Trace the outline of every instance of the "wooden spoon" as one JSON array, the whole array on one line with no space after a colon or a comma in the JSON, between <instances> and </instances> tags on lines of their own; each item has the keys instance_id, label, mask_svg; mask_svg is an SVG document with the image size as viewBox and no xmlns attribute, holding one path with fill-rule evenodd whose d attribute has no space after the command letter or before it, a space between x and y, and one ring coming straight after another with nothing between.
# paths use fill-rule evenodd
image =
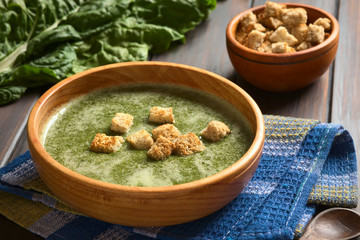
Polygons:
<instances>
[{"instance_id":1,"label":"wooden spoon","mask_svg":"<svg viewBox=\"0 0 360 240\"><path fill-rule=\"evenodd\" d=\"M301 236L300 240L342 240L351 239L360 236L360 214L353 210L345 208L337 208L328 209L320 213L311 221L302 237Z\"/></svg>"}]
</instances>

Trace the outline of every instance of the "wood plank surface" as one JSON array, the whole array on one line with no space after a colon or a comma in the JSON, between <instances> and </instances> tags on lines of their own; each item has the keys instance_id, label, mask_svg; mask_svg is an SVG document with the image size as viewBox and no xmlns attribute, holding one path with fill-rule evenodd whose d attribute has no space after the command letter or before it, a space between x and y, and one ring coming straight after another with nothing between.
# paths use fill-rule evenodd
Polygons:
<instances>
[{"instance_id":1,"label":"wood plank surface","mask_svg":"<svg viewBox=\"0 0 360 240\"><path fill-rule=\"evenodd\" d=\"M231 80L236 80L237 76L231 63L227 53L225 41L225 32L228 22L239 13L249 8L251 1L226 0L228 1L218 1L216 9L211 14L209 18L195 29L186 34L186 43L178 46L163 54L153 56L151 60L156 61L160 61L180 63L205 69L220 75Z\"/></svg>"},{"instance_id":2,"label":"wood plank surface","mask_svg":"<svg viewBox=\"0 0 360 240\"><path fill-rule=\"evenodd\" d=\"M357 158L358 160L358 169L360 169L360 102L360 35L360 1L356 0L341 0L339 7L339 15L340 29L340 38L339 45L334 72L333 102L331 110L331 121L343 125L351 134L354 140ZM359 187L360 185L360 177L358 177ZM360 206L358 206L356 210L360 211Z\"/></svg>"},{"instance_id":3,"label":"wood plank surface","mask_svg":"<svg viewBox=\"0 0 360 240\"><path fill-rule=\"evenodd\" d=\"M307 88L289 93L272 93L255 88L238 77L228 57L225 42L225 29L231 18L250 7L264 4L267 0L227 0L219 1L215 10L211 13L210 18L186 35L186 43L178 46L163 54L152 56L150 60L181 63L205 69L218 74L236 83L247 91L256 101L264 114L271 114L316 119L326 122L331 122L343 125L351 134L354 139L358 160L360 156L360 47L360 1L356 0L295 0L291 2L308 4L321 8L331 13L338 18L340 25L340 39L338 52L334 64L319 80ZM25 129L27 117L32 106L41 93L41 90L30 90L23 98L16 102L0 108L0 165L5 163L28 150ZM31 234L25 230L1 216L0 221L0 234L7 239L42 239L39 237ZM286 0L278 0L275 2L290 2ZM4 235L5 230L9 236Z\"/></svg>"},{"instance_id":4,"label":"wood plank surface","mask_svg":"<svg viewBox=\"0 0 360 240\"><path fill-rule=\"evenodd\" d=\"M25 141L26 137L25 133L26 123L28 116L33 105L40 95L41 90L37 89L27 91L23 97L19 101L0 107L0 166L2 166L15 157L26 151L28 149Z\"/></svg>"},{"instance_id":5,"label":"wood plank surface","mask_svg":"<svg viewBox=\"0 0 360 240\"><path fill-rule=\"evenodd\" d=\"M324 73L322 77L313 84L304 89L287 93L274 93L261 90L251 86L240 79L240 85L253 97L260 107L264 114L270 114L288 116L304 118L317 119L325 122L329 122L329 115L330 117L329 106L331 105L332 83L332 67L330 70ZM336 16L337 16L337 5L336 1L321 0L317 1L307 0L297 0L293 1L279 0L275 2L284 3L289 2L307 4L321 8ZM255 0L252 7L265 4L266 0Z\"/></svg>"}]
</instances>

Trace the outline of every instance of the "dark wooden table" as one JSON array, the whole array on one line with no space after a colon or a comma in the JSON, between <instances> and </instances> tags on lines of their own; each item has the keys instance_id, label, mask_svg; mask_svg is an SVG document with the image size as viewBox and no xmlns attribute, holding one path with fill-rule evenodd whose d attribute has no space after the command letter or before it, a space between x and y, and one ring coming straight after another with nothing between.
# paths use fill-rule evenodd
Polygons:
<instances>
[{"instance_id":1,"label":"dark wooden table","mask_svg":"<svg viewBox=\"0 0 360 240\"><path fill-rule=\"evenodd\" d=\"M264 114L271 114L304 118L318 119L324 122L331 122L343 125L351 134L354 140L358 158L359 158L360 138L360 0L302 0L292 1L313 5L332 13L338 20L340 24L340 42L336 58L330 69L314 84L302 90L289 93L270 93L255 88L240 79L232 66L228 57L225 42L225 29L231 18L250 7L264 4L266 0L226 0L219 2L207 21L203 23L194 30L188 33L186 43L160 55L152 56L149 60L156 61L163 61L181 63L209 70L235 82L248 92L256 101ZM31 108L44 89L34 89L27 92L21 100L0 108L0 166L4 165L16 157L28 150L26 131L26 121ZM0 233L2 237L7 236L3 239L41 239L11 222L4 217L0 215Z\"/></svg>"}]
</instances>

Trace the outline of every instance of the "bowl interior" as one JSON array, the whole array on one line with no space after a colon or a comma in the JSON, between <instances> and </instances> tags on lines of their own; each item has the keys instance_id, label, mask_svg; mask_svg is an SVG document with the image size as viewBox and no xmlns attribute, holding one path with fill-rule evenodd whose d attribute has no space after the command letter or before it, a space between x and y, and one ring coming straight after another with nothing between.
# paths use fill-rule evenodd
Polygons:
<instances>
[{"instance_id":1,"label":"bowl interior","mask_svg":"<svg viewBox=\"0 0 360 240\"><path fill-rule=\"evenodd\" d=\"M310 5L291 3L283 3L289 8L295 8L299 7L304 8L307 12L308 17L307 24L312 23L317 19L321 17L325 17L330 19L332 27L330 35L325 41L317 45L305 50L294 52L296 53L287 53L283 54L267 53L260 52L246 47L238 42L235 38L236 33L238 29L239 24L243 16L250 11L257 15L258 14L264 11L265 5L263 5L249 9L239 14L232 19L229 23L227 28L226 33L227 38L230 43L230 48L234 51L250 59L255 59L260 61L269 62L282 62L284 63L294 61L299 61L311 58L324 52L328 51L337 42L339 33L339 25L337 19L331 14L319 8Z\"/></svg>"},{"instance_id":2,"label":"bowl interior","mask_svg":"<svg viewBox=\"0 0 360 240\"><path fill-rule=\"evenodd\" d=\"M42 96L34 107L34 118L29 120L30 134L30 141L38 143L43 130L54 110L71 100L79 96L98 89L130 83L167 83L176 84L198 89L209 92L222 98L229 102L246 116L249 122L255 137L254 142L258 141L260 133L264 131L261 112L250 96L235 84L215 74L202 70L177 64L149 62L140 62L136 63L130 63L114 64L89 70L73 76L57 84ZM54 164L63 171L69 171L62 166L57 164L41 145L35 145L37 151L41 152L46 160ZM245 157L242 162L251 161Z\"/></svg>"},{"instance_id":3,"label":"bowl interior","mask_svg":"<svg viewBox=\"0 0 360 240\"><path fill-rule=\"evenodd\" d=\"M262 113L250 96L235 84L215 74L196 68L178 64L158 62L130 62L99 67L77 74L57 84L47 91L36 103L31 111L28 123L28 136L29 148L37 171L44 182L55 195L66 204L83 213L101 220L113 223L130 226L164 226L182 223L194 220L210 214L223 207L236 197L247 185L254 173L259 162L265 138L265 128ZM198 89L212 93L226 100L243 113L250 123L255 137L248 151L237 161L226 169L208 177L191 182L176 185L155 187L142 187L130 186L108 183L86 177L70 170L53 159L42 146L40 138L43 129L52 111L68 101L81 95L100 88L115 86L128 83L171 83Z\"/></svg>"}]
</instances>

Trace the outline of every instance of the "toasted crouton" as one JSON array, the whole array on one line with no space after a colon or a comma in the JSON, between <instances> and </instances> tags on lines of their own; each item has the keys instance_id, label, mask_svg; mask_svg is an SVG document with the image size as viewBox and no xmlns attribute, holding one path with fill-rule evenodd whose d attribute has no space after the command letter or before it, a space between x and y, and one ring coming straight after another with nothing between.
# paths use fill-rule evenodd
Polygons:
<instances>
[{"instance_id":1,"label":"toasted crouton","mask_svg":"<svg viewBox=\"0 0 360 240\"><path fill-rule=\"evenodd\" d=\"M274 53L292 53L296 51L296 50L288 45L288 43L284 42L276 42L278 43L273 43L271 46L271 52Z\"/></svg>"},{"instance_id":2,"label":"toasted crouton","mask_svg":"<svg viewBox=\"0 0 360 240\"><path fill-rule=\"evenodd\" d=\"M265 17L270 17L279 18L281 13L281 10L285 8L287 6L283 4L274 3L276 2L267 1L265 5L265 7L264 11Z\"/></svg>"},{"instance_id":3,"label":"toasted crouton","mask_svg":"<svg viewBox=\"0 0 360 240\"><path fill-rule=\"evenodd\" d=\"M235 37L238 42L242 44L244 44L246 40L247 36L247 33L241 29L242 30L237 31Z\"/></svg>"},{"instance_id":4,"label":"toasted crouton","mask_svg":"<svg viewBox=\"0 0 360 240\"><path fill-rule=\"evenodd\" d=\"M195 134L191 132L185 135L182 135L177 138L174 143L175 143L175 147L174 152L179 155L182 156L186 156L194 154L198 152L201 152L205 150L205 147L201 141Z\"/></svg>"},{"instance_id":5,"label":"toasted crouton","mask_svg":"<svg viewBox=\"0 0 360 240\"><path fill-rule=\"evenodd\" d=\"M291 46L297 45L298 41L294 36L289 33L285 27L280 27L275 31L274 31L272 35L269 37L272 42L286 42Z\"/></svg>"},{"instance_id":6,"label":"toasted crouton","mask_svg":"<svg viewBox=\"0 0 360 240\"><path fill-rule=\"evenodd\" d=\"M269 41L264 41L264 42L257 50L260 52L271 53L271 42Z\"/></svg>"},{"instance_id":7,"label":"toasted crouton","mask_svg":"<svg viewBox=\"0 0 360 240\"><path fill-rule=\"evenodd\" d=\"M282 9L281 12L282 20L285 25L289 27L298 26L296 25L302 24L306 24L307 22L307 13L305 9L303 8L290 8L286 9Z\"/></svg>"},{"instance_id":8,"label":"toasted crouton","mask_svg":"<svg viewBox=\"0 0 360 240\"><path fill-rule=\"evenodd\" d=\"M298 43L302 43L302 42L306 41L307 36L308 26L305 24L301 24L297 26L291 28L290 33L294 36L295 36L298 41Z\"/></svg>"},{"instance_id":9,"label":"toasted crouton","mask_svg":"<svg viewBox=\"0 0 360 240\"><path fill-rule=\"evenodd\" d=\"M159 136L155 142L148 151L147 154L150 158L157 160L162 160L170 156L175 146L173 142L169 139L162 136Z\"/></svg>"},{"instance_id":10,"label":"toasted crouton","mask_svg":"<svg viewBox=\"0 0 360 240\"><path fill-rule=\"evenodd\" d=\"M305 41L303 42L296 47L296 50L299 51L308 49L308 48L312 47L312 44L309 42Z\"/></svg>"},{"instance_id":11,"label":"toasted crouton","mask_svg":"<svg viewBox=\"0 0 360 240\"><path fill-rule=\"evenodd\" d=\"M150 122L162 124L165 123L175 123L172 107L167 108L157 107L153 107L150 109L149 120Z\"/></svg>"},{"instance_id":12,"label":"toasted crouton","mask_svg":"<svg viewBox=\"0 0 360 240\"><path fill-rule=\"evenodd\" d=\"M141 131L134 133L130 135L126 138L126 142L127 140L133 148L140 150L146 150L150 149L150 148L154 142L150 134L145 130L141 130Z\"/></svg>"},{"instance_id":13,"label":"toasted crouton","mask_svg":"<svg viewBox=\"0 0 360 240\"><path fill-rule=\"evenodd\" d=\"M245 42L245 46L254 50L256 50L263 44L265 36L265 33L260 32L256 30L254 30L250 32Z\"/></svg>"},{"instance_id":14,"label":"toasted crouton","mask_svg":"<svg viewBox=\"0 0 360 240\"><path fill-rule=\"evenodd\" d=\"M261 20L261 23L265 26L273 30L277 29L279 27L284 25L282 21L276 18L270 17L266 18L262 18Z\"/></svg>"},{"instance_id":15,"label":"toasted crouton","mask_svg":"<svg viewBox=\"0 0 360 240\"><path fill-rule=\"evenodd\" d=\"M120 148L124 142L123 138L120 136L106 136L106 134L101 133L97 133L91 144L90 149L91 151L101 153L111 153L115 152L120 149Z\"/></svg>"},{"instance_id":16,"label":"toasted crouton","mask_svg":"<svg viewBox=\"0 0 360 240\"><path fill-rule=\"evenodd\" d=\"M315 25L323 26L325 30L330 30L331 28L331 20L327 18L319 18L314 22L314 26Z\"/></svg>"},{"instance_id":17,"label":"toasted crouton","mask_svg":"<svg viewBox=\"0 0 360 240\"><path fill-rule=\"evenodd\" d=\"M257 22L257 18L255 14L251 12L249 12L243 16L241 22L241 26L244 31L246 31L249 27L250 25L255 23Z\"/></svg>"},{"instance_id":18,"label":"toasted crouton","mask_svg":"<svg viewBox=\"0 0 360 240\"><path fill-rule=\"evenodd\" d=\"M133 124L133 116L129 114L123 113L116 113L116 114L112 120L111 129L112 131L123 134L127 132Z\"/></svg>"},{"instance_id":19,"label":"toasted crouton","mask_svg":"<svg viewBox=\"0 0 360 240\"><path fill-rule=\"evenodd\" d=\"M260 32L266 32L266 28L260 23L255 23L251 24L248 28L246 32L248 33L252 31L252 30L256 30Z\"/></svg>"},{"instance_id":20,"label":"toasted crouton","mask_svg":"<svg viewBox=\"0 0 360 240\"><path fill-rule=\"evenodd\" d=\"M220 141L222 139L227 135L231 133L231 131L228 126L224 123L220 121L210 121L205 129L201 131L200 135L206 139L211 141L214 142Z\"/></svg>"},{"instance_id":21,"label":"toasted crouton","mask_svg":"<svg viewBox=\"0 0 360 240\"><path fill-rule=\"evenodd\" d=\"M169 140L173 140L182 134L180 132L173 124L163 124L153 129L152 132L153 137L155 140L160 136L162 136L171 139Z\"/></svg>"},{"instance_id":22,"label":"toasted crouton","mask_svg":"<svg viewBox=\"0 0 360 240\"><path fill-rule=\"evenodd\" d=\"M324 27L322 26L311 24L309 24L307 36L307 41L312 42L310 43L318 44L324 41L325 37L325 34Z\"/></svg>"}]
</instances>

